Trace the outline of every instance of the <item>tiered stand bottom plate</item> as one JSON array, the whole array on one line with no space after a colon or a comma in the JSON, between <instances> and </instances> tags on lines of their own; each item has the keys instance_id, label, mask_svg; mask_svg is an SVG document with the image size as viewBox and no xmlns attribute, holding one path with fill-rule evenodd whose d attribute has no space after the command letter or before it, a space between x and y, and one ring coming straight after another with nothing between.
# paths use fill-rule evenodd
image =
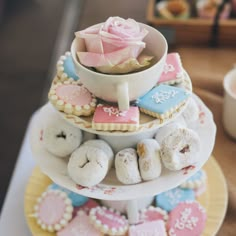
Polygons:
<instances>
[{"instance_id":1,"label":"tiered stand bottom plate","mask_svg":"<svg viewBox=\"0 0 236 236\"><path fill-rule=\"evenodd\" d=\"M207 191L198 199L203 206L207 212L207 219L206 226L204 231L203 236L212 236L216 234L220 227L223 221L226 212L228 201L228 195L226 183L225 178L220 167L216 161L212 156L202 168L206 171L208 179L207 180ZM36 220L30 216L32 214L36 200L45 190L52 181L45 175L41 172L39 168L35 168L30 178L26 189L25 196L25 216L27 220L28 225L31 231L34 236L55 236L55 233L51 233L44 231L36 224Z\"/></svg>"}]
</instances>

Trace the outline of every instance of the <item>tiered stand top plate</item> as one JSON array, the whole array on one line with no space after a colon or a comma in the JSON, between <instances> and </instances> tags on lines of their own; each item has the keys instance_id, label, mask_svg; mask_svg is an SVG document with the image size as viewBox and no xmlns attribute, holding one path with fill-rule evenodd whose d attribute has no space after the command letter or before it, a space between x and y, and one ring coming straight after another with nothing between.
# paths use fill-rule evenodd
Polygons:
<instances>
[{"instance_id":1,"label":"tiered stand top plate","mask_svg":"<svg viewBox=\"0 0 236 236\"><path fill-rule=\"evenodd\" d=\"M193 95L193 97L196 101L200 110L198 119L191 128L197 132L201 140L201 149L198 155L198 163L190 168L177 171L171 171L163 167L162 172L160 177L154 180L133 185L124 185L119 182L116 177L114 168L112 168L104 180L99 184L93 187L83 187L75 184L67 174L67 165L68 159L59 158L51 154L45 149L41 140L40 140L43 123L48 116L50 116L50 112L56 112L52 109L43 109L45 112L40 112L33 122L33 126L31 138L31 144L34 157L42 172L49 176L54 182L76 193L93 198L107 200L129 200L139 198L152 196L168 190L177 186L199 170L210 157L215 141L216 127L211 112L197 96ZM121 133L119 138L123 139ZM140 133L136 134L140 136ZM46 107L50 105L46 105Z\"/></svg>"},{"instance_id":2,"label":"tiered stand top plate","mask_svg":"<svg viewBox=\"0 0 236 236\"><path fill-rule=\"evenodd\" d=\"M223 221L227 207L228 198L226 182L223 174L218 164L212 156L203 168L207 174L207 191L197 199L206 210L207 212L207 217L206 226L202 236L211 236L216 235ZM31 231L34 236L54 236L57 234L47 232L42 230L36 222L35 218L30 216L33 212L34 207L36 200L45 190L50 183L51 185L51 180L41 172L39 168L35 168L30 178L26 189L25 196L25 207L24 205L26 219L29 227Z\"/></svg>"}]
</instances>

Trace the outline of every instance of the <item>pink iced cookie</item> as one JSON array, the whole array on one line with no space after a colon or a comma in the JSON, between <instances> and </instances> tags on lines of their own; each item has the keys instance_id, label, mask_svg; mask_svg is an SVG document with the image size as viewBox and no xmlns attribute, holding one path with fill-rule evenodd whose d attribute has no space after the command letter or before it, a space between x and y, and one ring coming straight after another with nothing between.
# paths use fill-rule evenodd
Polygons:
<instances>
[{"instance_id":1,"label":"pink iced cookie","mask_svg":"<svg viewBox=\"0 0 236 236\"><path fill-rule=\"evenodd\" d=\"M145 236L143 235L152 236L163 236L167 235L166 232L165 224L163 220L155 220L157 221L147 222L146 222L142 224L134 225L129 228L129 236Z\"/></svg>"},{"instance_id":2,"label":"pink iced cookie","mask_svg":"<svg viewBox=\"0 0 236 236\"><path fill-rule=\"evenodd\" d=\"M59 110L69 114L73 114L79 116L83 116L81 115L87 116L91 115L94 111L96 106L96 99L85 87L81 85L71 84L63 84L60 83L53 85L49 93L49 99L54 106Z\"/></svg>"},{"instance_id":3,"label":"pink iced cookie","mask_svg":"<svg viewBox=\"0 0 236 236\"><path fill-rule=\"evenodd\" d=\"M61 229L67 225L69 221L72 217L72 213L73 209L71 200L70 200L64 192L59 190L48 190L42 194L37 200L37 204L35 206L35 214L34 214L37 219L37 224L44 230L51 232L57 231Z\"/></svg>"},{"instance_id":4,"label":"pink iced cookie","mask_svg":"<svg viewBox=\"0 0 236 236\"><path fill-rule=\"evenodd\" d=\"M140 211L140 222L149 222L153 221L160 220L166 221L168 219L168 215L166 211L158 207L155 207L151 206L147 208Z\"/></svg>"},{"instance_id":5,"label":"pink iced cookie","mask_svg":"<svg viewBox=\"0 0 236 236\"><path fill-rule=\"evenodd\" d=\"M102 104L98 105L95 111L92 123L92 127L97 130L120 130L124 131L129 130L127 131L132 131L137 129L139 125L139 111L138 107L130 107L129 110L125 111L121 111L116 107L111 106L107 105L100 105Z\"/></svg>"},{"instance_id":6,"label":"pink iced cookie","mask_svg":"<svg viewBox=\"0 0 236 236\"><path fill-rule=\"evenodd\" d=\"M116 211L110 208L109 209L105 207L97 207L90 210L90 219L93 225L98 229L105 234L112 235L122 235L126 233L128 229L128 222L126 218Z\"/></svg>"},{"instance_id":7,"label":"pink iced cookie","mask_svg":"<svg viewBox=\"0 0 236 236\"><path fill-rule=\"evenodd\" d=\"M165 63L164 69L158 82L159 83L161 83L172 84L181 82L184 76L182 65L180 57L178 53L169 53L167 56L166 61L166 65Z\"/></svg>"},{"instance_id":8,"label":"pink iced cookie","mask_svg":"<svg viewBox=\"0 0 236 236\"><path fill-rule=\"evenodd\" d=\"M100 205L94 200L93 199L89 199L86 203L81 206L77 207L74 208L73 214L76 215L78 211L82 210L83 211L88 215L89 215L89 213L92 208L95 208Z\"/></svg>"},{"instance_id":9,"label":"pink iced cookie","mask_svg":"<svg viewBox=\"0 0 236 236\"><path fill-rule=\"evenodd\" d=\"M99 236L104 235L94 227L91 225L89 217L86 213L87 212L79 211L76 217L63 229L61 231L57 233L57 236L77 236L81 235L87 236L85 235L92 236Z\"/></svg>"},{"instance_id":10,"label":"pink iced cookie","mask_svg":"<svg viewBox=\"0 0 236 236\"><path fill-rule=\"evenodd\" d=\"M192 202L183 202L178 205L175 209L170 212L169 217L167 224L167 226L168 232L170 236L200 236L205 228L206 216L205 210L203 208L198 202L194 201Z\"/></svg>"}]
</instances>

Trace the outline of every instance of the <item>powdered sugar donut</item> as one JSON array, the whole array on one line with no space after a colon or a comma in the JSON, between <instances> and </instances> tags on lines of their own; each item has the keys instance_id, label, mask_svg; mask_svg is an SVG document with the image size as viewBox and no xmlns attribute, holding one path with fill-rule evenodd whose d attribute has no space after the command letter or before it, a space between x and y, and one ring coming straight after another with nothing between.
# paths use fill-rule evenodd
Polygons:
<instances>
[{"instance_id":1,"label":"powdered sugar donut","mask_svg":"<svg viewBox=\"0 0 236 236\"><path fill-rule=\"evenodd\" d=\"M70 177L71 177L73 181L80 185L89 187L97 184L101 182L105 177L109 169L109 159L107 154L101 149L87 145L82 144L78 149L77 149L73 152L69 160L68 165L68 173Z\"/></svg>"},{"instance_id":2,"label":"powdered sugar donut","mask_svg":"<svg viewBox=\"0 0 236 236\"><path fill-rule=\"evenodd\" d=\"M151 180L160 176L162 167L160 157L160 146L156 140L152 139L145 139L141 141L140 141L137 146L137 150L139 157L139 167L141 176L143 180Z\"/></svg>"},{"instance_id":3,"label":"powdered sugar donut","mask_svg":"<svg viewBox=\"0 0 236 236\"><path fill-rule=\"evenodd\" d=\"M71 201L67 196L65 192L58 190L47 190L37 199L37 203L34 208L35 211L34 216L35 216L37 220L37 224L44 230L46 230L50 232L58 231L67 225L70 220L72 217L72 213L73 209Z\"/></svg>"},{"instance_id":4,"label":"powdered sugar donut","mask_svg":"<svg viewBox=\"0 0 236 236\"><path fill-rule=\"evenodd\" d=\"M162 160L166 168L170 169L171 170L179 170L183 168L193 164L197 162L197 156L200 150L200 141L199 137L196 132L190 129L186 128L179 128L163 139L162 143L161 144L161 152L160 150Z\"/></svg>"},{"instance_id":5,"label":"powdered sugar donut","mask_svg":"<svg viewBox=\"0 0 236 236\"><path fill-rule=\"evenodd\" d=\"M101 207L98 207L91 209L89 216L92 223L95 227L105 234L112 235L123 235L127 232L128 228L128 220L118 212L111 208Z\"/></svg>"},{"instance_id":6,"label":"powdered sugar donut","mask_svg":"<svg viewBox=\"0 0 236 236\"><path fill-rule=\"evenodd\" d=\"M90 140L86 141L83 145L85 145L93 147L100 149L106 153L108 159L109 165L109 170L113 164L114 158L114 154L111 148L108 143L107 144L104 140L100 140L96 139L98 140Z\"/></svg>"},{"instance_id":7,"label":"powdered sugar donut","mask_svg":"<svg viewBox=\"0 0 236 236\"><path fill-rule=\"evenodd\" d=\"M193 98L190 98L188 102L188 104L186 108L183 112L182 115L185 120L187 124L191 124L193 122L197 121L199 116L199 109L197 104Z\"/></svg>"},{"instance_id":8,"label":"powdered sugar donut","mask_svg":"<svg viewBox=\"0 0 236 236\"><path fill-rule=\"evenodd\" d=\"M174 210L170 212L169 217L167 224L167 226L168 232L170 236L186 236L190 235L193 236L198 236L202 235L202 233L205 227L206 217L206 215L205 210L198 202L195 201L191 202L184 202L179 204Z\"/></svg>"},{"instance_id":9,"label":"powdered sugar donut","mask_svg":"<svg viewBox=\"0 0 236 236\"><path fill-rule=\"evenodd\" d=\"M126 148L117 153L115 159L115 163L116 175L119 181L125 184L135 184L141 182L141 178L138 167L138 161L137 159L138 157L135 149L131 148Z\"/></svg>"},{"instance_id":10,"label":"powdered sugar donut","mask_svg":"<svg viewBox=\"0 0 236 236\"><path fill-rule=\"evenodd\" d=\"M81 144L82 140L82 134L81 130L69 124L61 118L55 113L51 113L44 125L42 132L42 137L43 143L46 149L51 153L59 157L66 157L69 155Z\"/></svg>"}]
</instances>

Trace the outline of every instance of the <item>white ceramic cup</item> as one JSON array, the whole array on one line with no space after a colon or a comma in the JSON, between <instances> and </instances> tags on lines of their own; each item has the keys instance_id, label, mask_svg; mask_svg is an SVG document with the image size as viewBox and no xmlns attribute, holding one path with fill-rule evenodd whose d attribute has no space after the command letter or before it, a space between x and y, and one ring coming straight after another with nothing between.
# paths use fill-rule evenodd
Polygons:
<instances>
[{"instance_id":1,"label":"white ceramic cup","mask_svg":"<svg viewBox=\"0 0 236 236\"><path fill-rule=\"evenodd\" d=\"M224 89L224 93L223 112L223 125L225 130L231 137L236 138L236 68L234 68L234 69L228 72L224 78L223 85Z\"/></svg>"},{"instance_id":2,"label":"white ceramic cup","mask_svg":"<svg viewBox=\"0 0 236 236\"><path fill-rule=\"evenodd\" d=\"M129 102L134 100L148 92L158 81L163 70L166 58L168 47L166 40L162 34L154 28L149 26L145 24L139 23L142 28L146 28L149 32L145 38L144 37L144 42L146 42L146 47L143 52L145 54L150 56L154 56L155 63L150 67L146 69L139 72L119 75L113 75L105 74L93 71L82 65L79 61L77 55L76 55L78 51L86 51L85 46L84 40L82 39L75 38L71 46L71 50L72 56L75 66L76 71L81 81L87 89L97 97L102 99L106 101L118 103L119 109L122 110L128 110L129 106Z\"/></svg>"}]
</instances>

